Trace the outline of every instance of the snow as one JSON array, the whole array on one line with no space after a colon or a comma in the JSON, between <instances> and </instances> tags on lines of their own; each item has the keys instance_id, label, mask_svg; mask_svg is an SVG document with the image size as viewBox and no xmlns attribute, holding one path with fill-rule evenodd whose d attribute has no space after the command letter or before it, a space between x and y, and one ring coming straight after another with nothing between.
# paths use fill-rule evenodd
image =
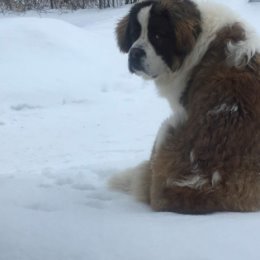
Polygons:
<instances>
[{"instance_id":1,"label":"snow","mask_svg":"<svg viewBox=\"0 0 260 260\"><path fill-rule=\"evenodd\" d=\"M143 81L128 72L126 55L120 54L115 43L114 30L117 20L128 11L128 7L103 11L91 10L64 13L54 12L37 14L32 12L20 16L12 14L0 17L0 156L0 260L109 260L122 259L126 260L155 259L201 260L240 259L258 260L260 256L259 248L260 232L260 213L220 213L203 216L192 216L169 213L154 213L147 206L137 202L127 195L110 191L105 187L108 177L124 168L135 165L148 158L157 131L161 123L171 112L166 102L158 97L152 83ZM259 25L260 4L247 4L246 1L230 0L227 4L232 6L254 25Z\"/></svg>"}]
</instances>

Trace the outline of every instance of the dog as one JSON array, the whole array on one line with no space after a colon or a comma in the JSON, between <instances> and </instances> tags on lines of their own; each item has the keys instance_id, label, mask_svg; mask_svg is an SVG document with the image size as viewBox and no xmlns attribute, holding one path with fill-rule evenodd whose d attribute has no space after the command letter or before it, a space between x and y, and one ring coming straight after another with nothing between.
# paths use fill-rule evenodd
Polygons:
<instances>
[{"instance_id":1,"label":"dog","mask_svg":"<svg viewBox=\"0 0 260 260\"><path fill-rule=\"evenodd\" d=\"M145 1L135 4L127 15L120 20L116 28L118 46L123 53L128 53L128 65L130 72L147 79L154 81L160 95L167 99L174 113L163 122L156 137L150 158L136 167L114 176L110 179L109 184L112 188L130 193L139 200L148 204L156 211L166 211L190 214L200 214L225 211L242 212L258 211L260 207L260 55L259 40L253 29L227 7L211 2L187 0L163 0L159 1Z\"/></svg>"}]
</instances>

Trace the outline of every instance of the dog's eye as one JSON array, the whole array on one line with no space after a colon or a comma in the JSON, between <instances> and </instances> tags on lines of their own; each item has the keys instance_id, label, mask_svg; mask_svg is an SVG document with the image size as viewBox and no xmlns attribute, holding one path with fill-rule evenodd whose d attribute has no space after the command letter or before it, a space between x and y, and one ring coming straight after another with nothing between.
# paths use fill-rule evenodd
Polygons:
<instances>
[{"instance_id":1,"label":"dog's eye","mask_svg":"<svg viewBox=\"0 0 260 260\"><path fill-rule=\"evenodd\" d=\"M157 41L161 41L165 39L167 39L167 34L163 33L156 33L154 36Z\"/></svg>"}]
</instances>

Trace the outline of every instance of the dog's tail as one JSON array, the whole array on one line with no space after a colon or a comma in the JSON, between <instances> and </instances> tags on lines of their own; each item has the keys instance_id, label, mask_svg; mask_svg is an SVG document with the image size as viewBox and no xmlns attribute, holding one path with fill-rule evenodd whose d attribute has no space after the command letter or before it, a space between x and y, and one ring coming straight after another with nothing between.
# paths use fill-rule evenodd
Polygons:
<instances>
[{"instance_id":1,"label":"dog's tail","mask_svg":"<svg viewBox=\"0 0 260 260\"><path fill-rule=\"evenodd\" d=\"M137 199L144 202L149 203L150 199L151 172L150 163L149 161L146 161L134 168L130 168L120 173L113 176L109 179L108 186L112 189L124 192L132 195Z\"/></svg>"}]
</instances>

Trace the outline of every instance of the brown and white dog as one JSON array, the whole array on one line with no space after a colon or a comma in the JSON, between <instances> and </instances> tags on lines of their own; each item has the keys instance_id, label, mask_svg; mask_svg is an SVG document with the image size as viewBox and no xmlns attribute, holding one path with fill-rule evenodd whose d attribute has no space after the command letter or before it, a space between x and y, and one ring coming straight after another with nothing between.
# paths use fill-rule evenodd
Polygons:
<instances>
[{"instance_id":1,"label":"brown and white dog","mask_svg":"<svg viewBox=\"0 0 260 260\"><path fill-rule=\"evenodd\" d=\"M147 203L156 211L172 211L184 213L207 213L217 211L255 211L260 210L260 51L260 44L253 30L227 8L220 5L203 1L201 3L189 0L164 0L160 1L144 1L133 6L128 15L118 23L116 31L119 48L124 52L129 54L129 71L154 81L161 95L167 98L174 114L164 122L158 133L150 159L135 168L126 170L123 174L114 176L110 181L110 187L131 193L138 199Z\"/></svg>"}]
</instances>

